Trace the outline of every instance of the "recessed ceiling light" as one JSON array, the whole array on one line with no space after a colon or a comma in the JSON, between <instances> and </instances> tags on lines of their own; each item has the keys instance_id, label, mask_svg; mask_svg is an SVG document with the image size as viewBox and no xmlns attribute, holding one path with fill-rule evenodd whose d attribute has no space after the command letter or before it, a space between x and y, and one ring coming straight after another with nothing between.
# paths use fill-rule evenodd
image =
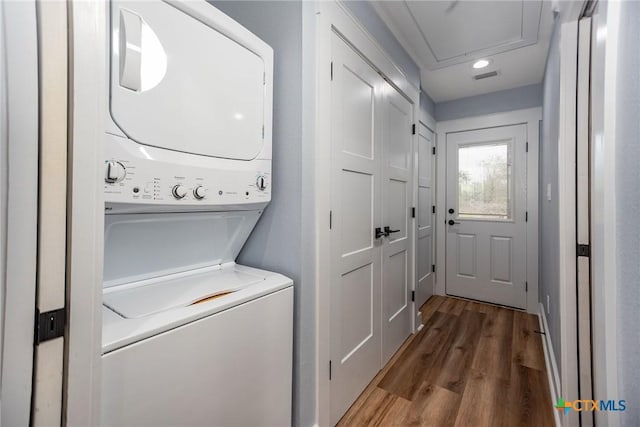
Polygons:
<instances>
[{"instance_id":1,"label":"recessed ceiling light","mask_svg":"<svg viewBox=\"0 0 640 427\"><path fill-rule=\"evenodd\" d=\"M473 68L476 69L481 69L486 67L490 64L490 60L484 59L482 59L477 61L473 64Z\"/></svg>"}]
</instances>

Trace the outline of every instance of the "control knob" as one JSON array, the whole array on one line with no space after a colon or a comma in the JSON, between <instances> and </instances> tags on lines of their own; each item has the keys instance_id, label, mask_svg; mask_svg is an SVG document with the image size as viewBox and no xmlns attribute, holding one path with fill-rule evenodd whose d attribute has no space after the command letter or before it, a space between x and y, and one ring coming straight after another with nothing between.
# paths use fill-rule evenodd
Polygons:
<instances>
[{"instance_id":1,"label":"control knob","mask_svg":"<svg viewBox=\"0 0 640 427\"><path fill-rule=\"evenodd\" d=\"M198 186L193 189L193 194L195 198L199 200L204 199L204 198L206 195L206 189L202 186Z\"/></svg>"},{"instance_id":2,"label":"control knob","mask_svg":"<svg viewBox=\"0 0 640 427\"><path fill-rule=\"evenodd\" d=\"M258 190L263 191L266 189L266 181L264 176L259 176L256 181L256 186Z\"/></svg>"},{"instance_id":3,"label":"control knob","mask_svg":"<svg viewBox=\"0 0 640 427\"><path fill-rule=\"evenodd\" d=\"M173 196L177 199L182 199L186 196L187 192L184 186L179 184L178 184L173 187L172 192Z\"/></svg>"},{"instance_id":4,"label":"control knob","mask_svg":"<svg viewBox=\"0 0 640 427\"><path fill-rule=\"evenodd\" d=\"M107 162L106 172L105 177L105 182L110 183L116 183L122 181L126 176L126 169L123 164L117 161L113 160Z\"/></svg>"}]
</instances>

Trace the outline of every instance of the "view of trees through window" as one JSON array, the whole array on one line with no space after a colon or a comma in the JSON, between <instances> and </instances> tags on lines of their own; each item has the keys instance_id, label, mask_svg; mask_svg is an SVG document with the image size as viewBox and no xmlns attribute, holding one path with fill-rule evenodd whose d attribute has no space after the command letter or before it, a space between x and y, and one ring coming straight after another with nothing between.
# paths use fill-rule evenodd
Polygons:
<instances>
[{"instance_id":1,"label":"view of trees through window","mask_svg":"<svg viewBox=\"0 0 640 427\"><path fill-rule=\"evenodd\" d=\"M507 143L495 144L460 146L458 152L458 207L460 216L484 218L491 217L505 219L510 218L510 176L511 172L510 163L510 147Z\"/></svg>"}]
</instances>

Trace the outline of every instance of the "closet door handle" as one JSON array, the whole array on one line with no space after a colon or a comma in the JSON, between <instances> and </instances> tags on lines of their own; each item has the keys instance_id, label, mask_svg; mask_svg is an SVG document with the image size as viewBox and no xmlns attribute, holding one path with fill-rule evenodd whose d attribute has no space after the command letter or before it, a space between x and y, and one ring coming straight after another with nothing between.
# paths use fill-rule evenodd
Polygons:
<instances>
[{"instance_id":1,"label":"closet door handle","mask_svg":"<svg viewBox=\"0 0 640 427\"><path fill-rule=\"evenodd\" d=\"M384 232L385 232L387 236L392 233L396 233L402 231L400 230L391 230L389 226L385 226L384 228Z\"/></svg>"},{"instance_id":2,"label":"closet door handle","mask_svg":"<svg viewBox=\"0 0 640 427\"><path fill-rule=\"evenodd\" d=\"M382 230L380 227L376 227L375 230L375 238L378 239L382 237L383 236L388 236L388 234L382 231Z\"/></svg>"}]
</instances>

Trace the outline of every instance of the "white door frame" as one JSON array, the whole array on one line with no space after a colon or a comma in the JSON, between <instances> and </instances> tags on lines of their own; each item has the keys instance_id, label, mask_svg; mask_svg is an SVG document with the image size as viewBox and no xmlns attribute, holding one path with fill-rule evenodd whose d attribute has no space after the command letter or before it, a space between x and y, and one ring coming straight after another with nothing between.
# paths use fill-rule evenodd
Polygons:
<instances>
[{"instance_id":1,"label":"white door frame","mask_svg":"<svg viewBox=\"0 0 640 427\"><path fill-rule=\"evenodd\" d=\"M316 2L315 41L315 68L314 96L316 103L313 140L308 142L314 147L313 155L307 161L308 170L314 174L312 188L315 216L315 264L313 273L314 283L308 286L315 286L316 302L316 367L316 422L320 425L330 425L330 394L329 371L330 349L330 303L329 286L322 285L329 282L330 243L329 234L330 189L331 93L331 41L334 30L340 34L394 85L412 101L414 112L413 117L417 118L416 110L419 106L419 88L412 85L384 51L340 1Z\"/></svg>"},{"instance_id":2,"label":"white door frame","mask_svg":"<svg viewBox=\"0 0 640 427\"><path fill-rule=\"evenodd\" d=\"M592 119L594 135L591 144L591 233L592 307L593 342L592 347L593 379L593 395L595 399L624 399L619 394L619 381L617 367L617 317L616 208L615 180L616 172L616 97L617 85L616 81L618 58L618 32L620 16L620 2L610 1L599 5L600 19L594 19L592 31L596 34L593 39L591 55L600 66L592 70L592 81L601 82L601 85L592 85ZM619 413L611 411L600 411L595 414L597 425L620 426Z\"/></svg>"},{"instance_id":3,"label":"white door frame","mask_svg":"<svg viewBox=\"0 0 640 427\"><path fill-rule=\"evenodd\" d=\"M3 317L1 325L2 341L0 393L1 409L0 425L30 425L31 407L36 289L38 183L38 62L36 12L35 1L19 2L1 2L0 7L3 31L0 40L3 44L1 64L2 85L0 110L2 114L0 127L2 172L0 179L3 210L0 215L6 227L1 230L3 248L2 277L0 296L1 309Z\"/></svg>"},{"instance_id":4,"label":"white door frame","mask_svg":"<svg viewBox=\"0 0 640 427\"><path fill-rule=\"evenodd\" d=\"M436 178L436 272L444 272L436 275L436 281L435 294L446 295L445 276L446 266L446 232L444 220L446 212L446 138L448 133L522 124L527 125L527 139L528 143L527 164L527 204L528 220L526 224L527 265L526 274L528 285L526 301L526 310L530 313L538 313L538 176L539 124L543 110L539 107L534 108L440 122L437 123L436 158L437 167Z\"/></svg>"},{"instance_id":5,"label":"white door frame","mask_svg":"<svg viewBox=\"0 0 640 427\"><path fill-rule=\"evenodd\" d=\"M100 393L102 318L102 278L104 219L103 184L103 139L105 134L106 94L106 46L107 2L69 2L69 24L72 29L69 42L70 68L70 81L73 86L69 100L69 113L70 117L69 138L70 177L68 186L67 291L68 323L68 350L65 361L67 374L64 392L63 423L68 426L100 425Z\"/></svg>"}]
</instances>

